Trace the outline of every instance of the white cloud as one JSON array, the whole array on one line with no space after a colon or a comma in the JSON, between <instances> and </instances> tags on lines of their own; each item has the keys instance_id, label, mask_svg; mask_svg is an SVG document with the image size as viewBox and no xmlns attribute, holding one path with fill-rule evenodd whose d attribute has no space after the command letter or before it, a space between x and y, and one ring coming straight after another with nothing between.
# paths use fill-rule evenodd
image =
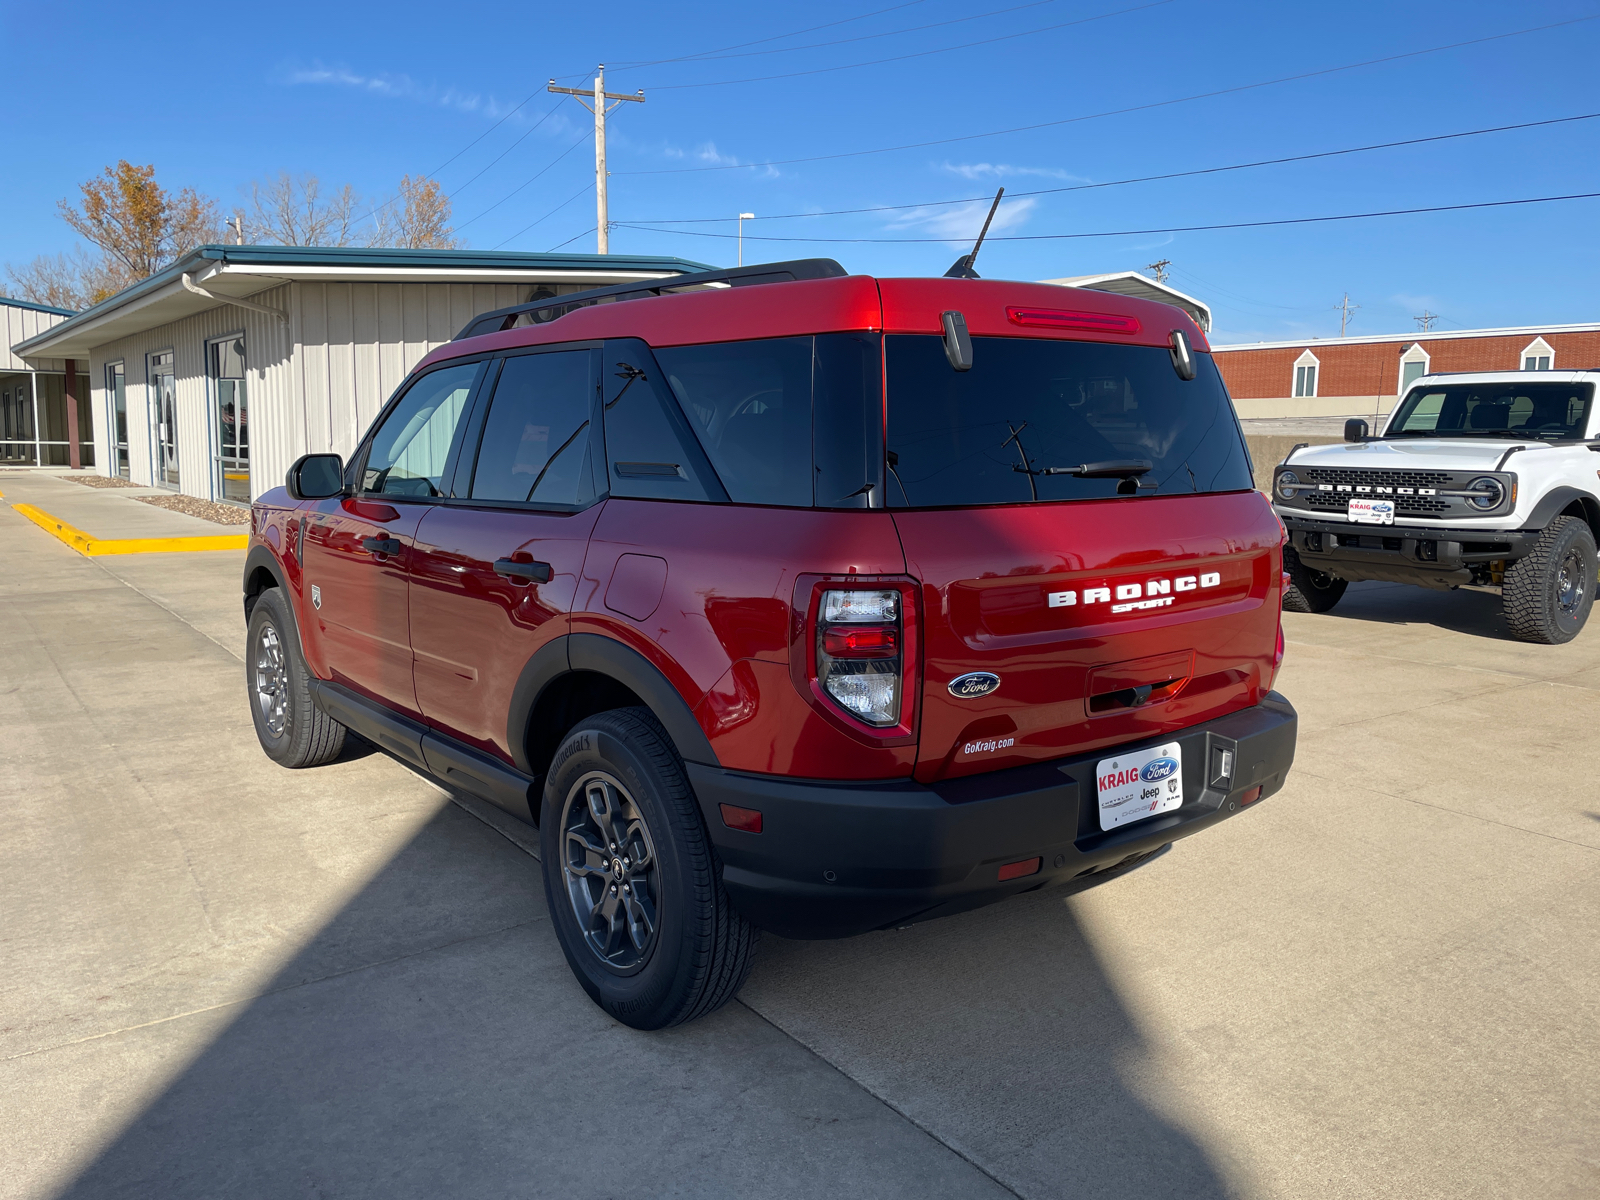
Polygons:
<instances>
[{"instance_id":1,"label":"white cloud","mask_svg":"<svg viewBox=\"0 0 1600 1200\"><path fill-rule=\"evenodd\" d=\"M902 231L916 229L958 244L968 244L977 237L989 208L989 201L975 201L970 203L912 209L896 214L888 224L887 229ZM1013 201L1002 201L988 232L992 236L1024 225L1036 205L1034 198L1024 198Z\"/></svg>"},{"instance_id":2,"label":"white cloud","mask_svg":"<svg viewBox=\"0 0 1600 1200\"><path fill-rule=\"evenodd\" d=\"M981 163L952 163L947 161L940 165L943 170L969 180L984 180L1023 177L1038 177L1066 181L1088 183L1093 181L1086 177L1074 175L1064 170L1053 168L1022 167L1005 164Z\"/></svg>"},{"instance_id":3,"label":"white cloud","mask_svg":"<svg viewBox=\"0 0 1600 1200\"><path fill-rule=\"evenodd\" d=\"M386 73L363 74L342 66L331 66L315 63L308 67L292 67L282 72L281 81L285 86L330 86L350 89L388 98L407 99L498 120L517 107L490 96L462 91L454 87L421 84L407 75ZM571 126L558 114L546 123L544 128L552 132L564 132ZM530 105L525 105L511 117L513 122L523 122L539 115Z\"/></svg>"},{"instance_id":4,"label":"white cloud","mask_svg":"<svg viewBox=\"0 0 1600 1200\"><path fill-rule=\"evenodd\" d=\"M749 164L738 156L721 153L713 142L704 142L693 153L693 157L700 162L709 166L744 166ZM766 165L758 170L758 178L776 178L782 174L773 165Z\"/></svg>"}]
</instances>

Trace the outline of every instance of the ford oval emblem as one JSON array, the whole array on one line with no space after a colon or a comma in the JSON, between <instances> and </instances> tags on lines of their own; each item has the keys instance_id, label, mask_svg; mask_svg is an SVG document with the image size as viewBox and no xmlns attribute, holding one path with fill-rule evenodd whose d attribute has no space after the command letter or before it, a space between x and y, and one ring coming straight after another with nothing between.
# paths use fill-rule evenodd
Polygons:
<instances>
[{"instance_id":1,"label":"ford oval emblem","mask_svg":"<svg viewBox=\"0 0 1600 1200\"><path fill-rule=\"evenodd\" d=\"M948 688L951 695L958 698L975 698L994 693L1000 685L1000 676L987 672L973 672L949 681Z\"/></svg>"},{"instance_id":2,"label":"ford oval emblem","mask_svg":"<svg viewBox=\"0 0 1600 1200\"><path fill-rule=\"evenodd\" d=\"M1157 782L1170 776L1178 770L1179 765L1176 759L1169 757L1160 757L1152 760L1145 765L1140 772L1140 779L1145 782Z\"/></svg>"}]
</instances>

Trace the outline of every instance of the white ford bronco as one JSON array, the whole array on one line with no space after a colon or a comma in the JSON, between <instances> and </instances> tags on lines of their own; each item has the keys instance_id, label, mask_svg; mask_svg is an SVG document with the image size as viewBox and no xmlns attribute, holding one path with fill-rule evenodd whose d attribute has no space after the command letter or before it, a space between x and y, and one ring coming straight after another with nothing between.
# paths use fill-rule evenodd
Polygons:
<instances>
[{"instance_id":1,"label":"white ford bronco","mask_svg":"<svg viewBox=\"0 0 1600 1200\"><path fill-rule=\"evenodd\" d=\"M1450 590L1468 584L1500 587L1505 620L1515 638L1555 645L1575 638L1588 618L1596 588L1596 543L1600 517L1600 416L1592 402L1600 371L1549 370L1424 375L1416 380L1394 409L1380 435L1370 437L1364 420L1347 421L1344 444L1295 448L1273 472L1273 502L1289 536L1284 563L1293 584L1283 593L1285 610L1325 613L1337 603L1350 581L1381 580Z\"/></svg>"}]
</instances>

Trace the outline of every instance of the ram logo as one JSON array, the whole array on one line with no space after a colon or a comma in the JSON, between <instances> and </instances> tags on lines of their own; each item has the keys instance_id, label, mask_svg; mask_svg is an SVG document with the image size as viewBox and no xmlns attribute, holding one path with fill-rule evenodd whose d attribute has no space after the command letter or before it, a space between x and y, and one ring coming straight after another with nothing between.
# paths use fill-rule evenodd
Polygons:
<instances>
[{"instance_id":1,"label":"ram logo","mask_svg":"<svg viewBox=\"0 0 1600 1200\"><path fill-rule=\"evenodd\" d=\"M1147 783L1158 782L1174 774L1178 769L1179 765L1176 759L1169 757L1160 757L1147 762L1140 772L1140 779Z\"/></svg>"}]
</instances>

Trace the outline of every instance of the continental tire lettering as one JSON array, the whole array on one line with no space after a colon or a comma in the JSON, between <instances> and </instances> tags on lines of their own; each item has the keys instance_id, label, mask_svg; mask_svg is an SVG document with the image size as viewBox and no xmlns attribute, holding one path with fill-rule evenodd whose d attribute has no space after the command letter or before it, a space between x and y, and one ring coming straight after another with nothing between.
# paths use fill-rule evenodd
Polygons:
<instances>
[{"instance_id":1,"label":"continental tire lettering","mask_svg":"<svg viewBox=\"0 0 1600 1200\"><path fill-rule=\"evenodd\" d=\"M553 777L571 757L579 753L593 751L595 747L594 735L586 731L573 738L568 739L563 745L552 764L549 773Z\"/></svg>"}]
</instances>

